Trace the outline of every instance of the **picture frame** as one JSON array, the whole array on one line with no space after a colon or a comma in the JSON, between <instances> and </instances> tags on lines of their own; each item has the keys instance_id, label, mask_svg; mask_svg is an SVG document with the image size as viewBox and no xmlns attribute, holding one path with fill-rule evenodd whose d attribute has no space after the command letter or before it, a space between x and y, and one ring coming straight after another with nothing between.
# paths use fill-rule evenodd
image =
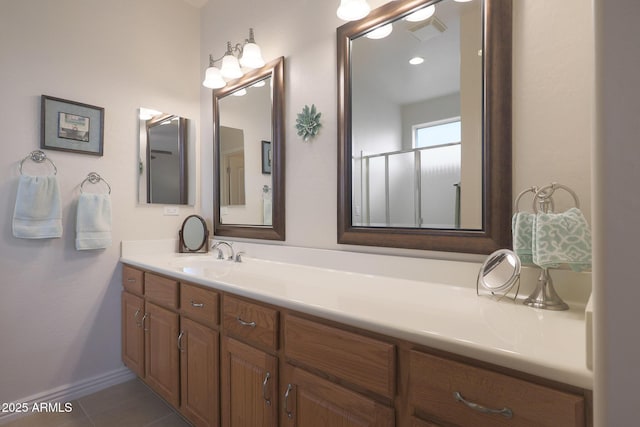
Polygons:
<instances>
[{"instance_id":1,"label":"picture frame","mask_svg":"<svg viewBox=\"0 0 640 427\"><path fill-rule=\"evenodd\" d=\"M272 168L272 156L271 141L261 141L262 145L262 174L271 174Z\"/></svg>"},{"instance_id":2,"label":"picture frame","mask_svg":"<svg viewBox=\"0 0 640 427\"><path fill-rule=\"evenodd\" d=\"M41 95L41 149L47 149L65 151L98 156L103 156L104 122L104 108L65 99Z\"/></svg>"}]
</instances>

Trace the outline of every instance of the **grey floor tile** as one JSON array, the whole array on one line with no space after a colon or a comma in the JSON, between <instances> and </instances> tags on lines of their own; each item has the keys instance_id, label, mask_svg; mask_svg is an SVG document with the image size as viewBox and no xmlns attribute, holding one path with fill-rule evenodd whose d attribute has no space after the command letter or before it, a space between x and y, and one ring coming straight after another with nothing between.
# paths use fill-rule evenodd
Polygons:
<instances>
[{"instance_id":1,"label":"grey floor tile","mask_svg":"<svg viewBox=\"0 0 640 427\"><path fill-rule=\"evenodd\" d=\"M149 391L149 394L121 402L116 408L88 416L95 427L142 427L170 415L173 411L166 403Z\"/></svg>"},{"instance_id":2,"label":"grey floor tile","mask_svg":"<svg viewBox=\"0 0 640 427\"><path fill-rule=\"evenodd\" d=\"M191 425L187 422L180 416L175 412L158 421L151 423L146 427L191 427Z\"/></svg>"},{"instance_id":3,"label":"grey floor tile","mask_svg":"<svg viewBox=\"0 0 640 427\"><path fill-rule=\"evenodd\" d=\"M78 399L81 406L89 417L118 408L125 401L152 394L149 388L138 379L134 379L123 383L118 384L85 397Z\"/></svg>"}]
</instances>

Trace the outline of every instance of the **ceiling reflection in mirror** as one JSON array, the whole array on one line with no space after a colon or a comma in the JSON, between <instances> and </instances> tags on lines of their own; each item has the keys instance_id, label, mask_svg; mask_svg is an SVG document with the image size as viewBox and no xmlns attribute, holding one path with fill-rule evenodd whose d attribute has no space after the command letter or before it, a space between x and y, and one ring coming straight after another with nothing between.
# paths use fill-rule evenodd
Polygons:
<instances>
[{"instance_id":1,"label":"ceiling reflection in mirror","mask_svg":"<svg viewBox=\"0 0 640 427\"><path fill-rule=\"evenodd\" d=\"M442 0L406 14L390 24L381 25L350 40L352 191L352 223L354 227L385 227L482 230L483 140L483 58L482 1L461 3L450 0ZM378 39L382 27L390 34Z\"/></svg>"},{"instance_id":2,"label":"ceiling reflection in mirror","mask_svg":"<svg viewBox=\"0 0 640 427\"><path fill-rule=\"evenodd\" d=\"M189 205L195 204L195 183L194 168L188 165L195 165L192 137L195 133L194 129L190 129L193 124L189 119L173 114L168 114L149 108L140 108L138 114L139 133L138 190L138 203Z\"/></svg>"},{"instance_id":3,"label":"ceiling reflection in mirror","mask_svg":"<svg viewBox=\"0 0 640 427\"><path fill-rule=\"evenodd\" d=\"M219 99L219 140L220 220L221 224L271 225L272 217L272 207L271 196L272 180L270 174L263 173L263 157L262 141L271 141L272 130L271 107L271 76L249 86L241 88Z\"/></svg>"}]
</instances>

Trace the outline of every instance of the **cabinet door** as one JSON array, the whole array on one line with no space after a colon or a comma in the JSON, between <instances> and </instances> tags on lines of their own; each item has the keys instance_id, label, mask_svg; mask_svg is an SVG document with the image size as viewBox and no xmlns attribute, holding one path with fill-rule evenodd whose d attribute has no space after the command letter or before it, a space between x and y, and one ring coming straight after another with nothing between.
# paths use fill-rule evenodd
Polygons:
<instances>
[{"instance_id":1,"label":"cabinet door","mask_svg":"<svg viewBox=\"0 0 640 427\"><path fill-rule=\"evenodd\" d=\"M222 427L275 427L277 423L278 402L277 397L277 359L273 356L231 338L225 337L222 344L222 386L221 390L222 404Z\"/></svg>"},{"instance_id":2,"label":"cabinet door","mask_svg":"<svg viewBox=\"0 0 640 427\"><path fill-rule=\"evenodd\" d=\"M219 385L218 374L218 332L183 317L180 320L181 329L179 342L181 378L181 411L194 425L206 427L218 425L219 416L218 403L218 389Z\"/></svg>"},{"instance_id":3,"label":"cabinet door","mask_svg":"<svg viewBox=\"0 0 640 427\"><path fill-rule=\"evenodd\" d=\"M289 365L283 379L283 426L292 427L324 427L328 426L337 427L393 427L395 423L395 416L393 408L389 407L300 369Z\"/></svg>"},{"instance_id":4,"label":"cabinet door","mask_svg":"<svg viewBox=\"0 0 640 427\"><path fill-rule=\"evenodd\" d=\"M144 331L143 327L144 307L144 299L128 292L122 292L122 359L125 365L139 376L144 378Z\"/></svg>"},{"instance_id":5,"label":"cabinet door","mask_svg":"<svg viewBox=\"0 0 640 427\"><path fill-rule=\"evenodd\" d=\"M177 344L179 323L177 314L147 301L146 306L146 313L147 317L145 323L146 327L145 346L145 380L153 389L175 407L179 406L179 353Z\"/></svg>"}]
</instances>

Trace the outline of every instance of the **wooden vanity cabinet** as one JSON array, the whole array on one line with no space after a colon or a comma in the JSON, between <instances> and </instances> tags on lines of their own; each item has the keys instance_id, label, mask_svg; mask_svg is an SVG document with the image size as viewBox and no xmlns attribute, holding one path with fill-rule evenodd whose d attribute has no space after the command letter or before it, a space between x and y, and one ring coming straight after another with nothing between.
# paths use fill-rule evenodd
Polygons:
<instances>
[{"instance_id":1,"label":"wooden vanity cabinet","mask_svg":"<svg viewBox=\"0 0 640 427\"><path fill-rule=\"evenodd\" d=\"M414 350L409 353L409 401L416 413L457 426L492 427L508 426L513 427L524 426L547 427L585 427L585 400L583 396L554 389L500 373ZM413 414L414 425L421 426L420 415Z\"/></svg>"},{"instance_id":2,"label":"wooden vanity cabinet","mask_svg":"<svg viewBox=\"0 0 640 427\"><path fill-rule=\"evenodd\" d=\"M144 299L129 292L123 291L121 296L122 308L122 321L121 319L122 331L121 336L122 342L121 346L122 350L122 359L125 365L133 371L137 375L143 378L145 374L144 335L143 322L147 319L143 319L145 314Z\"/></svg>"},{"instance_id":3,"label":"wooden vanity cabinet","mask_svg":"<svg viewBox=\"0 0 640 427\"><path fill-rule=\"evenodd\" d=\"M228 295L223 295L223 316L222 323L224 334L222 341L221 372L222 380L221 394L223 427L249 426L264 427L276 427L278 423L278 354L279 312L271 308Z\"/></svg>"},{"instance_id":4,"label":"wooden vanity cabinet","mask_svg":"<svg viewBox=\"0 0 640 427\"><path fill-rule=\"evenodd\" d=\"M145 350L145 382L173 406L178 407L180 402L180 388L179 353L177 343L179 332L179 321L178 314L147 301L146 306L147 317L146 321Z\"/></svg>"}]
</instances>

